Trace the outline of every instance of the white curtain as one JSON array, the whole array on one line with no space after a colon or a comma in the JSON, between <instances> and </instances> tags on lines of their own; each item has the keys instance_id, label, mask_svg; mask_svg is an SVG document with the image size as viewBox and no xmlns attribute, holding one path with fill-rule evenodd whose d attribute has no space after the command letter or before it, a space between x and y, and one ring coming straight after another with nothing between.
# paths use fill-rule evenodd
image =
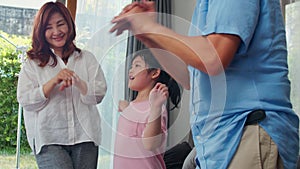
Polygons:
<instances>
[{"instance_id":1,"label":"white curtain","mask_svg":"<svg viewBox=\"0 0 300 169\"><path fill-rule=\"evenodd\" d=\"M114 131L116 126L118 115L117 109L119 100L124 99L125 77L125 66L127 43L127 33L117 37L113 34L109 34L109 30L112 26L110 20L120 12L125 5L129 4L132 0L77 0L76 24L77 30L77 35L76 44L81 48L91 51L97 58L104 72L107 83L108 89L103 101L99 104L98 108L102 119L101 126L102 124L102 145L100 146L99 153L98 169L108 169L112 168L113 151L114 141Z\"/></svg>"},{"instance_id":2,"label":"white curtain","mask_svg":"<svg viewBox=\"0 0 300 169\"><path fill-rule=\"evenodd\" d=\"M300 116L300 94L299 96L300 90L300 78L299 74L300 70L299 64L300 60L300 28L299 30L300 24L300 1L298 2L297 2L286 5L286 28L287 40L289 68L290 72L289 73L289 77L291 81L291 100L293 104L294 109Z\"/></svg>"},{"instance_id":3,"label":"white curtain","mask_svg":"<svg viewBox=\"0 0 300 169\"><path fill-rule=\"evenodd\" d=\"M300 61L300 28L299 30L300 24L300 1L289 4L287 5L286 6L285 10L286 16L285 14L286 26L287 43L288 53L289 77L291 81L291 103L292 101L294 111L300 116L300 74L299 76L300 69L299 65Z\"/></svg>"}]
</instances>

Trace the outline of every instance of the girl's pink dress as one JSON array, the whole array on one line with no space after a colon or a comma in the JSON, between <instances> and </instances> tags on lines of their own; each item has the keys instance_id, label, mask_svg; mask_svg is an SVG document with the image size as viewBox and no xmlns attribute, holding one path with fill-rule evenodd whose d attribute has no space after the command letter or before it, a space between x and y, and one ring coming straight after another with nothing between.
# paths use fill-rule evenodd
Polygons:
<instances>
[{"instance_id":1,"label":"girl's pink dress","mask_svg":"<svg viewBox=\"0 0 300 169\"><path fill-rule=\"evenodd\" d=\"M154 151L145 150L142 141L143 132L146 126L149 115L150 106L149 101L145 101L141 102L130 102L129 106L121 113L119 119L117 128L117 132L115 140L114 159L114 169L166 169L164 162L163 157L165 151L167 131L167 126L166 128L167 120L167 112L165 106L163 106L161 120L163 134L163 142L161 146Z\"/></svg>"}]
</instances>

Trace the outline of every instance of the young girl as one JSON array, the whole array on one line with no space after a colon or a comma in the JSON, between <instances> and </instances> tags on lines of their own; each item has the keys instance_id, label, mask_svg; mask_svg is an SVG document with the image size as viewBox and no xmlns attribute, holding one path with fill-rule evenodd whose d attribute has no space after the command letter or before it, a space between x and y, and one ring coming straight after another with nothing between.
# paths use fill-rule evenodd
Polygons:
<instances>
[{"instance_id":1,"label":"young girl","mask_svg":"<svg viewBox=\"0 0 300 169\"><path fill-rule=\"evenodd\" d=\"M163 158L166 144L167 132L167 112L165 104L169 97L176 108L181 100L181 92L178 85L166 72L161 69L159 64L149 50L144 50L136 53L134 56L129 74L129 80L128 85L130 89L137 92L136 98L128 104L122 100L119 105L119 110L121 113L119 119L117 130L115 146L114 165L114 169L166 169Z\"/></svg>"},{"instance_id":2,"label":"young girl","mask_svg":"<svg viewBox=\"0 0 300 169\"><path fill-rule=\"evenodd\" d=\"M101 140L101 133L100 116L98 111L96 105L101 102L106 92L106 82L100 66L95 57L92 53L77 48L73 42L76 35L74 22L67 8L62 4L58 2L48 2L42 6L35 18L32 39L32 48L27 52L28 58L24 63L19 76L17 95L18 100L24 109L24 117L28 141L35 155L39 169L53 168L58 169L80 169L84 168L93 169L97 169L98 153L98 146Z\"/></svg>"}]
</instances>

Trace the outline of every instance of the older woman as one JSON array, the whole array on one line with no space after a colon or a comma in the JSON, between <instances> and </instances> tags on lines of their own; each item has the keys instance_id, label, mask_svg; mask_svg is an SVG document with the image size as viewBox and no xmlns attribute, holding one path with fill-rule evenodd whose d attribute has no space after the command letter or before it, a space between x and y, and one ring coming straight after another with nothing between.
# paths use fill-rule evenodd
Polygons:
<instances>
[{"instance_id":1,"label":"older woman","mask_svg":"<svg viewBox=\"0 0 300 169\"><path fill-rule=\"evenodd\" d=\"M19 77L17 96L19 103L23 106L25 123L28 141L35 154L39 169L48 168L54 169L58 168L67 169L97 168L98 154L98 147L101 139L100 116L98 111L96 105L101 102L106 92L106 82L101 68L94 55L88 51L80 50L73 42L76 35L74 22L67 8L62 4L58 2L48 2L41 7L35 18L32 39L32 48L27 52L28 56L22 67Z\"/></svg>"}]
</instances>

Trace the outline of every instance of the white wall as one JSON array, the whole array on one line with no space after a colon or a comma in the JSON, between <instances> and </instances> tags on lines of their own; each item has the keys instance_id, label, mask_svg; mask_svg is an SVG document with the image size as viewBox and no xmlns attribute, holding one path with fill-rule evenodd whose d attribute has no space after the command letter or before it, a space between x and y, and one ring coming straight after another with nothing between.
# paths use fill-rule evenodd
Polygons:
<instances>
[{"instance_id":1,"label":"white wall","mask_svg":"<svg viewBox=\"0 0 300 169\"><path fill-rule=\"evenodd\" d=\"M170 124L169 133L168 146L171 147L185 140L188 140L189 133L190 129L189 122L189 91L184 90L182 98L181 106L180 110L177 110L170 113L169 120ZM172 8L174 13L172 17L172 27L176 32L187 35L190 22L196 0L172 0Z\"/></svg>"},{"instance_id":2,"label":"white wall","mask_svg":"<svg viewBox=\"0 0 300 169\"><path fill-rule=\"evenodd\" d=\"M175 30L176 31L180 33L187 34L188 32L189 25L196 2L196 0L172 0L172 7L174 15L175 16L171 19L175 19L177 20L172 20L172 25Z\"/></svg>"}]
</instances>

